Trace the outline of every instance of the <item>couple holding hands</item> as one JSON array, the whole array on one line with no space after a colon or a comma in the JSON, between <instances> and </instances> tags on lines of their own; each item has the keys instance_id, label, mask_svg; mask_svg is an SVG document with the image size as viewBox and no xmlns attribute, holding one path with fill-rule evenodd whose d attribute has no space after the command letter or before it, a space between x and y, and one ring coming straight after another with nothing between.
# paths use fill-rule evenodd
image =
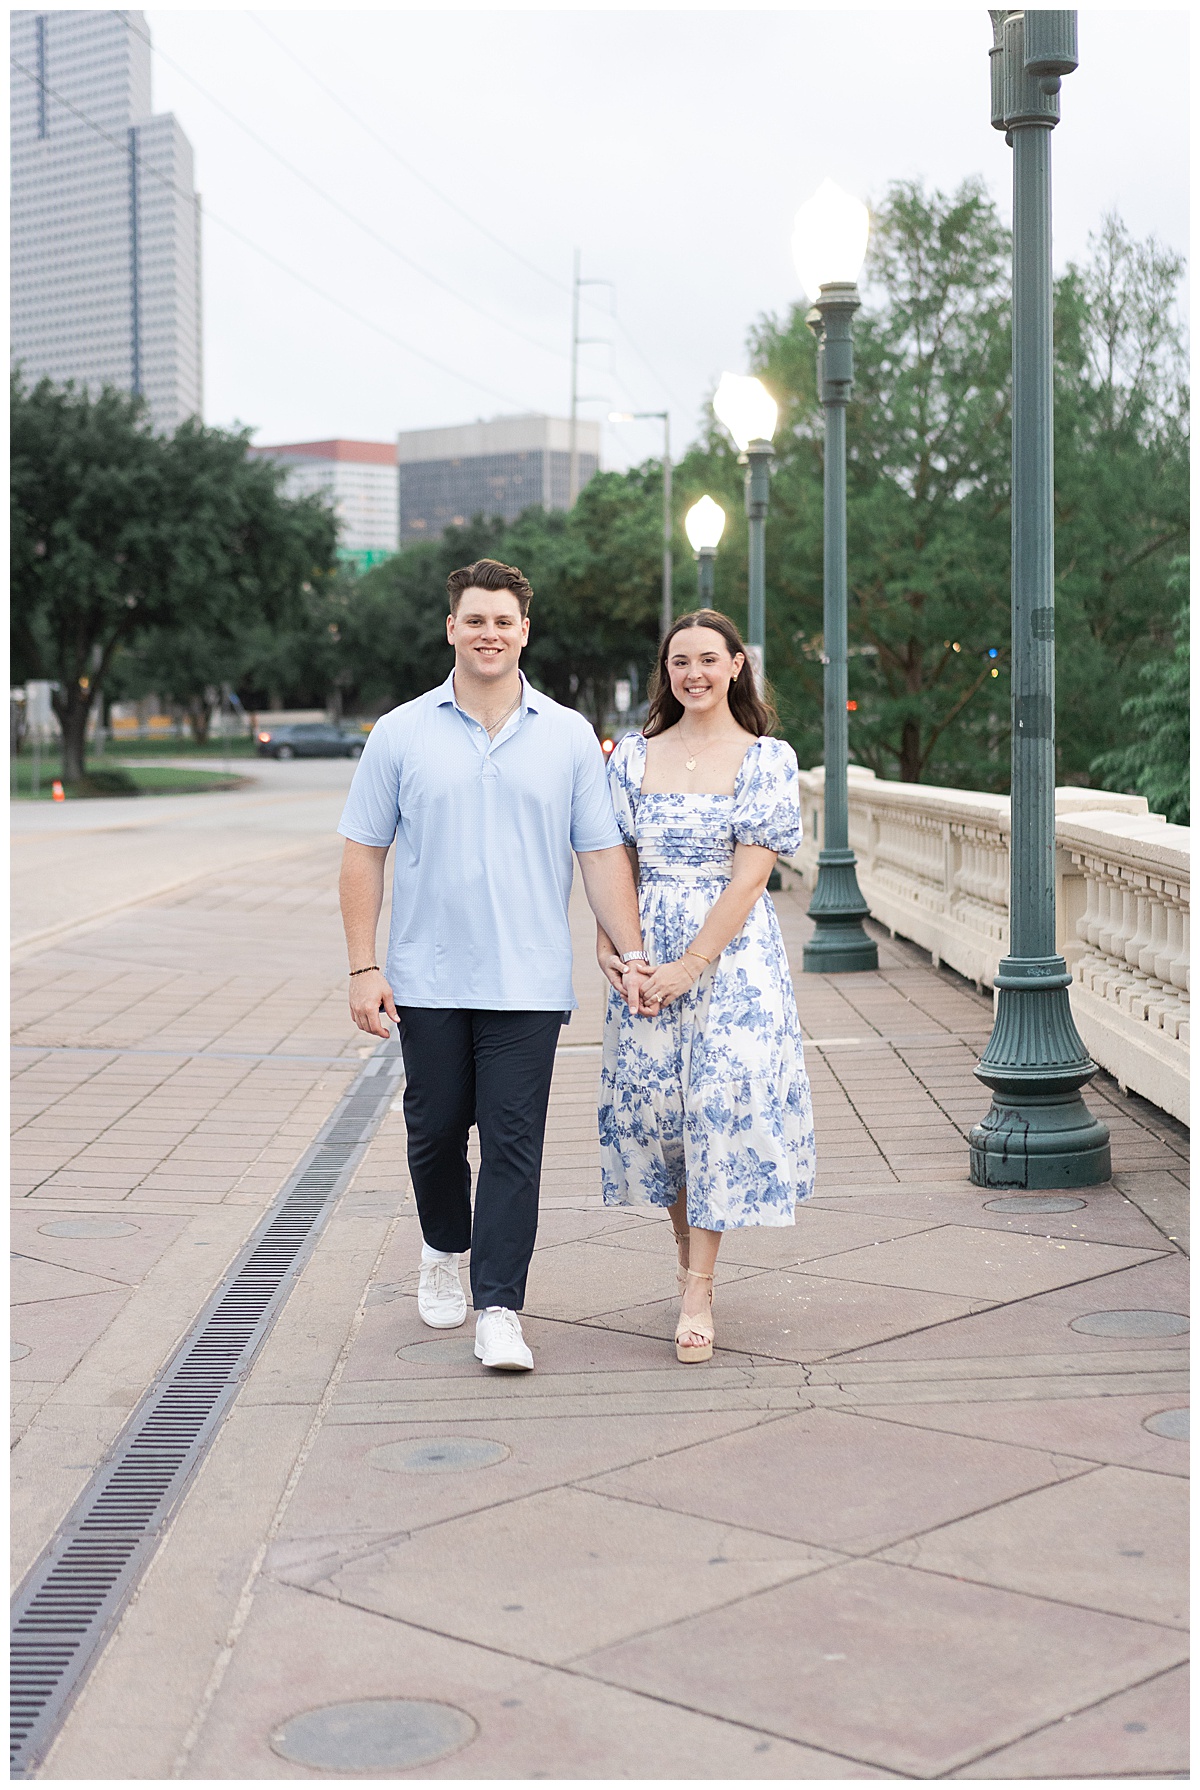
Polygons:
<instances>
[{"instance_id":1,"label":"couple holding hands","mask_svg":"<svg viewBox=\"0 0 1200 1790\"><path fill-rule=\"evenodd\" d=\"M587 720L531 688L518 663L529 634L530 585L517 569L483 559L450 575L447 632L456 663L443 685L383 716L370 734L338 829L345 839L341 883L354 1023L379 1037L397 1023L404 1057L408 1159L424 1241L417 1303L423 1321L436 1328L460 1326L468 1315L457 1259L469 1250L477 1357L486 1368L532 1369L519 1318L536 1234L543 1135L558 1034L574 1006L568 908L575 857L597 925L599 963L609 982L598 1113L605 1204L665 1207L674 1231L681 1307L674 1347L684 1363L713 1355L712 1284L722 1232L747 1225L792 1225L795 1205L811 1195L816 1147L794 990L767 882L778 854L795 850L801 834L797 762L791 746L770 736L773 721L736 628L720 613L705 609L677 620L660 646L645 730L622 739L607 765ZM387 963L377 965L375 945L387 852L396 846ZM478 1126L481 1158L473 1208L467 1137Z\"/></svg>"}]
</instances>

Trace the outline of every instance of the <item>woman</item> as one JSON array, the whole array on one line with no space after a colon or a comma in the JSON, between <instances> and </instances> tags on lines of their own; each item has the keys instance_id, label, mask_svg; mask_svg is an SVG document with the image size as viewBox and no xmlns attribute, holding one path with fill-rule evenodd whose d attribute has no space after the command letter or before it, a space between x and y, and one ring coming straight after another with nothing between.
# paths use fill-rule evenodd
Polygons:
<instances>
[{"instance_id":1,"label":"woman","mask_svg":"<svg viewBox=\"0 0 1200 1790\"><path fill-rule=\"evenodd\" d=\"M797 759L790 745L769 736L775 717L754 688L753 671L735 626L712 609L678 619L662 643L645 731L622 739L611 757L608 775L619 826L634 859L644 940L653 970L643 984L643 1014L633 1015L618 994L621 960L601 930L597 941L600 964L613 987L606 1014L599 1118L605 1203L664 1205L675 1229L682 1305L675 1341L680 1362L708 1361L713 1351L712 1285L721 1234L732 1227L794 1224L794 1204L811 1196L816 1150L798 1016L783 941L766 886L778 853L795 851L801 836Z\"/></svg>"}]
</instances>

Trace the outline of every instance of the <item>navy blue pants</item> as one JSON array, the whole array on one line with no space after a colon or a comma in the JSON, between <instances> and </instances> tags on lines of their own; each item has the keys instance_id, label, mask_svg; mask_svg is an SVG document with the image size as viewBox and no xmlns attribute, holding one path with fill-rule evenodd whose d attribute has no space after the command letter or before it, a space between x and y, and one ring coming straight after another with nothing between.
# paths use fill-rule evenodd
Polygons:
<instances>
[{"instance_id":1,"label":"navy blue pants","mask_svg":"<svg viewBox=\"0 0 1200 1790\"><path fill-rule=\"evenodd\" d=\"M528 1269L536 1238L541 1161L551 1078L563 1012L397 1008L406 1075L404 1098L408 1161L424 1240L434 1249L469 1254L473 1303L476 1310L495 1305L522 1310ZM472 1216L468 1138L473 1123L478 1126L481 1161Z\"/></svg>"}]
</instances>

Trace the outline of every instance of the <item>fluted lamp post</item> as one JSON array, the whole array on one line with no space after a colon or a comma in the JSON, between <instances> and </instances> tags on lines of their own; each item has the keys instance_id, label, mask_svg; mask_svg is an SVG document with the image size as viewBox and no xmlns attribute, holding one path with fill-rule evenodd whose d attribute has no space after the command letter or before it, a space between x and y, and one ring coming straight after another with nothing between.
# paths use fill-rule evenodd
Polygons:
<instances>
[{"instance_id":1,"label":"fluted lamp post","mask_svg":"<svg viewBox=\"0 0 1200 1790\"><path fill-rule=\"evenodd\" d=\"M975 1073L994 1092L990 1111L970 1132L970 1179L979 1186L1028 1190L1087 1187L1110 1179L1109 1131L1089 1111L1080 1091L1096 1072L1075 1026L1069 1002L1070 972L1056 948L1055 883L1053 328L1050 137L1059 117L1061 79L1077 67L1076 13L1046 10L1033 12L993 12L992 122L1013 149L1012 637L1012 742L1009 951L996 976L997 1003L993 1033Z\"/></svg>"},{"instance_id":2,"label":"fluted lamp post","mask_svg":"<svg viewBox=\"0 0 1200 1790\"><path fill-rule=\"evenodd\" d=\"M798 276L813 305L807 320L818 342L818 389L825 416L824 499L824 833L818 858L818 878L808 912L816 927L802 954L805 971L842 972L878 969L878 949L862 924L869 910L857 883L855 853L849 848L848 827L846 412L853 385L852 317L861 303L856 282L866 254L870 214L860 201L827 180L796 214L792 246Z\"/></svg>"},{"instance_id":3,"label":"fluted lamp post","mask_svg":"<svg viewBox=\"0 0 1200 1790\"><path fill-rule=\"evenodd\" d=\"M704 494L688 511L684 519L685 531L697 559L699 607L711 608L714 600L714 578L716 551L726 523L725 511L710 497Z\"/></svg>"},{"instance_id":4,"label":"fluted lamp post","mask_svg":"<svg viewBox=\"0 0 1200 1790\"><path fill-rule=\"evenodd\" d=\"M745 466L745 506L749 533L747 646L760 687L765 676L765 523L769 502L771 465L773 458L772 440L778 421L778 405L759 379L724 372L713 400L714 412L728 430L739 450L739 463Z\"/></svg>"}]
</instances>

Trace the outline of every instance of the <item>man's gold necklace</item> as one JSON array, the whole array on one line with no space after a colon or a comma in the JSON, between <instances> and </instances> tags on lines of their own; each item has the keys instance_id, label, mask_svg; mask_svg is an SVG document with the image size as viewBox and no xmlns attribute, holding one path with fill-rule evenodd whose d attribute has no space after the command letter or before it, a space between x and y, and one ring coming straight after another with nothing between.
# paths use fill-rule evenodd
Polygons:
<instances>
[{"instance_id":1,"label":"man's gold necklace","mask_svg":"<svg viewBox=\"0 0 1200 1790\"><path fill-rule=\"evenodd\" d=\"M499 719L494 723L490 725L485 722L483 724L490 737L494 737L520 705L523 692L519 690L516 699Z\"/></svg>"}]
</instances>

